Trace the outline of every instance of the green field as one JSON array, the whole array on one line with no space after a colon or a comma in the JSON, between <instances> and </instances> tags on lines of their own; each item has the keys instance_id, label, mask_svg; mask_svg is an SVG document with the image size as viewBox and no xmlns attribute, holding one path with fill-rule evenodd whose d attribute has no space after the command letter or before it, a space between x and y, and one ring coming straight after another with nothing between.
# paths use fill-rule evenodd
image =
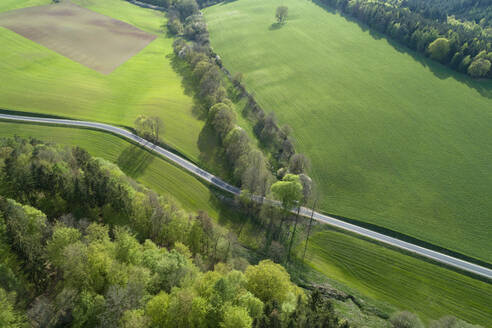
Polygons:
<instances>
[{"instance_id":1,"label":"green field","mask_svg":"<svg viewBox=\"0 0 492 328\"><path fill-rule=\"evenodd\" d=\"M192 160L198 161L199 153L197 142L204 123L193 114L194 100L185 93L180 77L173 68L172 57L172 39L167 37L161 26L165 21L163 13L138 7L123 0L75 0L74 3L94 11L128 23L144 31L157 36L149 45L110 74L105 75L84 66L25 38L7 29L0 27L0 75L2 79L0 91L0 108L55 115L73 118L104 122L118 125L131 126L139 114L156 115L162 118L164 125L163 140L172 147L183 153ZM29 6L50 4L51 0L40 0L24 1L2 0L0 4L0 12Z\"/></svg>"},{"instance_id":2,"label":"green field","mask_svg":"<svg viewBox=\"0 0 492 328\"><path fill-rule=\"evenodd\" d=\"M313 235L308 244L308 249L306 257L308 264L330 278L347 285L366 296L378 301L385 302L401 310L408 310L416 313L425 321L437 319L445 315L453 315L469 322L489 327L492 325L492 284L479 281L438 266L356 237L332 230L326 230Z\"/></svg>"},{"instance_id":3,"label":"green field","mask_svg":"<svg viewBox=\"0 0 492 328\"><path fill-rule=\"evenodd\" d=\"M90 130L67 127L58 127L18 123L12 123L0 121L0 137L11 137L15 135L27 138L32 137L45 141L66 145L77 145L87 150L95 157L100 157L115 163L128 175L144 185L161 194L165 193L170 195L179 201L185 209L195 212L199 210L207 211L210 216L217 218L218 214L217 200L206 185L193 176L177 167L139 147L120 138L107 133Z\"/></svg>"},{"instance_id":4,"label":"green field","mask_svg":"<svg viewBox=\"0 0 492 328\"><path fill-rule=\"evenodd\" d=\"M490 223L492 184L492 81L473 81L396 45L379 35L356 23L306 0L238 0L216 5L205 10L213 47L232 74L243 72L246 86L267 112L274 111L281 124L291 124L298 150L311 158L313 176L322 191L322 210L388 228L467 255L492 263L492 248L490 242ZM274 25L275 7L281 4L289 7L289 18L284 26Z\"/></svg>"}]
</instances>

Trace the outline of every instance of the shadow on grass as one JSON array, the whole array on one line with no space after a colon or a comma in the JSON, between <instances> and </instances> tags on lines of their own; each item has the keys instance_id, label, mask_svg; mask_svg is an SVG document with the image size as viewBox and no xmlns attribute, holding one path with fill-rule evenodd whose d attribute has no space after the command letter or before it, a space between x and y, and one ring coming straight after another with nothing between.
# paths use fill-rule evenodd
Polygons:
<instances>
[{"instance_id":1,"label":"shadow on grass","mask_svg":"<svg viewBox=\"0 0 492 328\"><path fill-rule=\"evenodd\" d=\"M397 41L377 31L353 17L323 3L318 0L313 0L313 3L330 13L339 15L349 22L357 24L362 31L368 31L371 36L376 40L380 40L383 39L396 50L401 53L410 55L413 59L432 72L438 79L445 79L452 78L461 83L465 84L469 87L474 89L481 94L480 95L489 99L492 99L492 81L487 79L474 79L463 73L458 72L448 67L426 57L422 54L416 51L411 49Z\"/></svg>"},{"instance_id":2,"label":"shadow on grass","mask_svg":"<svg viewBox=\"0 0 492 328\"><path fill-rule=\"evenodd\" d=\"M280 23L276 22L277 23L274 23L269 26L269 30L277 30L281 28L283 25L284 27L284 23Z\"/></svg>"},{"instance_id":3,"label":"shadow on grass","mask_svg":"<svg viewBox=\"0 0 492 328\"><path fill-rule=\"evenodd\" d=\"M145 172L146 168L150 165L153 160L155 156L148 151L138 147L132 145L125 148L118 158L116 163L127 175L133 178L138 178Z\"/></svg>"},{"instance_id":4,"label":"shadow on grass","mask_svg":"<svg viewBox=\"0 0 492 328\"><path fill-rule=\"evenodd\" d=\"M181 76L181 85L186 95L191 97L193 100L192 114L199 120L205 120L207 116L207 112L206 109L198 98L195 91L197 87L195 82L193 80L191 71L187 63L179 58L175 54L170 54L166 56L170 61L173 70Z\"/></svg>"},{"instance_id":5,"label":"shadow on grass","mask_svg":"<svg viewBox=\"0 0 492 328\"><path fill-rule=\"evenodd\" d=\"M224 151L219 139L214 130L207 124L205 124L199 135L198 142L198 147L200 151L199 160L202 167L207 170L212 172L228 183L232 183L233 181L231 171L232 171L225 157Z\"/></svg>"}]
</instances>

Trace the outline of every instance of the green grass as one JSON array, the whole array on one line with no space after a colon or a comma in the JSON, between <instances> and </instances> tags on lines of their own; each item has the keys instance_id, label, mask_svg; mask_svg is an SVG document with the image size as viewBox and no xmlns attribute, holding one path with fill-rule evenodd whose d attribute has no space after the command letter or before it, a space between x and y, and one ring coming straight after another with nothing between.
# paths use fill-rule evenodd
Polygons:
<instances>
[{"instance_id":1,"label":"green grass","mask_svg":"<svg viewBox=\"0 0 492 328\"><path fill-rule=\"evenodd\" d=\"M172 39L167 37L161 26L165 21L163 13L138 7L123 0L74 0L73 2L86 8L126 22L158 37L139 53L108 75L104 75L58 54L7 29L0 27L0 73L3 82L0 91L0 108L70 117L133 127L133 122L139 114L156 115L162 118L164 125L163 140L169 145L197 162L200 154L197 143L204 123L193 114L193 98L186 94L182 84L182 78L173 70L172 56ZM27 6L49 4L50 0L13 1L0 1L0 12Z\"/></svg>"},{"instance_id":2,"label":"green grass","mask_svg":"<svg viewBox=\"0 0 492 328\"><path fill-rule=\"evenodd\" d=\"M64 145L76 145L85 149L95 157L100 157L115 163L128 175L149 188L159 193L167 193L179 201L185 209L195 212L199 210L207 211L211 217L218 218L218 201L206 185L193 176L166 161L131 143L111 134L85 129L79 129L68 127L55 127L51 126L4 122L0 121L0 137L11 137L15 135L23 137L33 137L41 140Z\"/></svg>"},{"instance_id":3,"label":"green grass","mask_svg":"<svg viewBox=\"0 0 492 328\"><path fill-rule=\"evenodd\" d=\"M400 310L408 310L416 313L426 322L447 315L453 315L469 322L479 324L489 328L492 324L492 285L460 274L453 271L356 237L332 230L327 230L314 234L309 242L306 258L309 265L330 278L347 285L364 295L372 299L389 304Z\"/></svg>"},{"instance_id":4,"label":"green grass","mask_svg":"<svg viewBox=\"0 0 492 328\"><path fill-rule=\"evenodd\" d=\"M322 192L321 206L324 211L378 225L492 263L492 249L490 241L490 223L492 184L492 82L472 80L392 43L380 35L306 0L238 0L216 5L205 10L213 47L232 74L242 71L247 89L253 93L266 111L275 111L280 123L292 125L298 151L306 154L312 161L312 175ZM275 9L280 3L289 7L289 17L286 24L280 27L273 24Z\"/></svg>"}]
</instances>

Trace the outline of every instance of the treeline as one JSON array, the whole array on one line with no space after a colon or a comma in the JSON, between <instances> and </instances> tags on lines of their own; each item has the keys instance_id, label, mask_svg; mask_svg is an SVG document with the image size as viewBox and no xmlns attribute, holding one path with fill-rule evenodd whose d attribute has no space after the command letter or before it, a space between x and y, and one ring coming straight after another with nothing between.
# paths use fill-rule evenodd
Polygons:
<instances>
[{"instance_id":1,"label":"treeline","mask_svg":"<svg viewBox=\"0 0 492 328\"><path fill-rule=\"evenodd\" d=\"M215 224L203 213L192 215L182 210L178 204L143 187L127 177L114 165L92 157L80 148L62 147L34 140L16 139L0 139L0 236L0 246L8 245L22 263L23 270L31 282L30 293L22 292L15 274L2 275L0 282L0 324L4 327L235 327L348 327L347 322L337 319L330 302L317 291L308 295L293 283L283 267L268 260L252 266L245 260L232 255L233 244L228 232ZM15 296L22 294L22 300Z\"/></svg>"},{"instance_id":2,"label":"treeline","mask_svg":"<svg viewBox=\"0 0 492 328\"><path fill-rule=\"evenodd\" d=\"M402 43L412 49L422 53L439 62L456 70L477 78L481 77L492 78L491 64L492 60L492 36L484 31L480 26L470 27L465 24L451 24L439 11L439 2L420 0L395 1L343 0L321 0L322 2L338 9L342 12L356 18L360 21ZM489 6L489 2L482 2L485 7Z\"/></svg>"},{"instance_id":3,"label":"treeline","mask_svg":"<svg viewBox=\"0 0 492 328\"><path fill-rule=\"evenodd\" d=\"M161 7L165 9L175 8L182 5L187 6L192 6L194 5L189 3L195 3L201 8L215 4L224 1L222 0L193 0L195 1L181 0L137 0L137 1Z\"/></svg>"},{"instance_id":4,"label":"treeline","mask_svg":"<svg viewBox=\"0 0 492 328\"><path fill-rule=\"evenodd\" d=\"M487 28L492 26L492 0L435 0L431 1L413 0L406 0L401 3L402 6L407 7L411 10L420 14L427 18L438 19L445 22L448 16L452 15L465 22L471 22L479 25L483 28Z\"/></svg>"},{"instance_id":5,"label":"treeline","mask_svg":"<svg viewBox=\"0 0 492 328\"><path fill-rule=\"evenodd\" d=\"M255 126L255 131L260 140L274 155L269 159L265 158L262 152L254 147L247 133L236 124L236 111L233 103L229 98L221 68L220 58L209 48L209 36L206 24L199 10L200 6L209 3L192 0L178 0L173 3L168 12L168 30L177 36L173 46L176 55L188 64L197 93L207 113L207 125L215 131L220 140L226 158L231 167L234 182L240 184L242 189L257 195L264 196L268 193L270 184L275 181L275 177L282 179L286 173L305 174L308 167L308 160L302 155L296 154L293 142L290 136L291 130L288 126L280 128L277 123L273 114L267 115L250 99L250 105L256 113L257 122ZM236 77L233 82L234 87L241 88L240 77ZM307 183L311 183L311 179L303 179Z\"/></svg>"}]
</instances>

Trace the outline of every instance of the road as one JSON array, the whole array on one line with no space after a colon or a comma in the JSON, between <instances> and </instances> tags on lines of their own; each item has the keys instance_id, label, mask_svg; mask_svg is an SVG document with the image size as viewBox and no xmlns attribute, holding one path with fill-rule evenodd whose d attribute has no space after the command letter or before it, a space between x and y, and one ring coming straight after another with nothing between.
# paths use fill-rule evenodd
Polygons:
<instances>
[{"instance_id":1,"label":"road","mask_svg":"<svg viewBox=\"0 0 492 328\"><path fill-rule=\"evenodd\" d=\"M0 114L0 119L21 122L52 124L95 129L112 133L130 140L155 153L164 157L197 176L223 190L232 194L237 195L241 192L239 188L232 186L210 173L203 170L197 166L183 158L136 135L124 129L107 124L92 122L61 119L48 118ZM492 270L482 266L472 263L398 239L319 213L314 211L313 219L369 238L416 254L433 260L492 280ZM300 210L300 214L305 217L311 217L312 212L310 209L302 207Z\"/></svg>"}]
</instances>

